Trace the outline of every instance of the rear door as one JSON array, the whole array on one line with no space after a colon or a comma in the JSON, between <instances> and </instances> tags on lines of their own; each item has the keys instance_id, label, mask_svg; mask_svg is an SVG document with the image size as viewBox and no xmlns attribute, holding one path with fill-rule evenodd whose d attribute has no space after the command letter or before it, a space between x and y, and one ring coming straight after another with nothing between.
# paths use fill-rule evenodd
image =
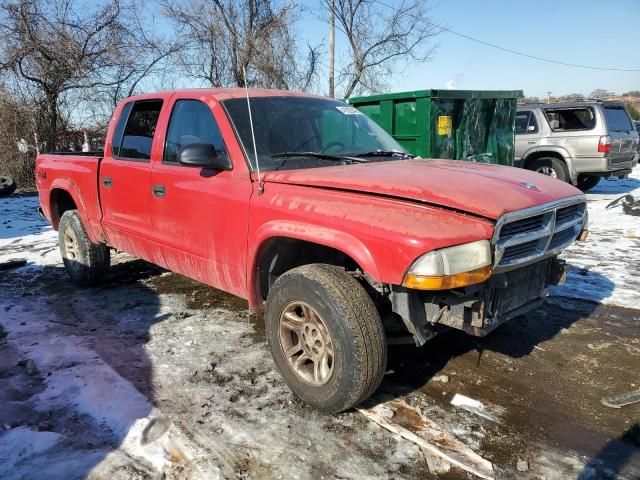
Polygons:
<instances>
[{"instance_id":1,"label":"rear door","mask_svg":"<svg viewBox=\"0 0 640 480\"><path fill-rule=\"evenodd\" d=\"M515 126L515 165L520 167L523 158L529 150L534 148L539 145L541 133L539 126L534 113L532 110L519 110L516 115Z\"/></svg>"},{"instance_id":2,"label":"rear door","mask_svg":"<svg viewBox=\"0 0 640 480\"><path fill-rule=\"evenodd\" d=\"M150 203L151 157L156 139L156 128L163 102L161 99L145 99L126 103L115 115L119 115L110 143L106 145L104 158L100 164L99 183L100 198L103 213L102 224L109 244L114 247L145 259L145 252L152 235L152 227L150 211Z\"/></svg>"},{"instance_id":3,"label":"rear door","mask_svg":"<svg viewBox=\"0 0 640 480\"><path fill-rule=\"evenodd\" d=\"M611 147L609 155L611 167L619 166L622 168L626 167L625 163L633 161L636 151L636 140L637 136L630 118L625 109L622 105L605 105L603 107L605 121L608 133L611 139Z\"/></svg>"}]
</instances>

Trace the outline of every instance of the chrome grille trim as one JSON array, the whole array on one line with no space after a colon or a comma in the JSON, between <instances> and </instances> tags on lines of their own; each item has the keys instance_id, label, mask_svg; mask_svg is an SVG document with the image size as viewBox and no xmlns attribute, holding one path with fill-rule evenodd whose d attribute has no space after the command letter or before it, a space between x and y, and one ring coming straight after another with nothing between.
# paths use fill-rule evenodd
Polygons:
<instances>
[{"instance_id":1,"label":"chrome grille trim","mask_svg":"<svg viewBox=\"0 0 640 480\"><path fill-rule=\"evenodd\" d=\"M507 213L498 219L491 242L494 253L493 272L498 273L508 271L528 265L557 254L571 244L578 236L585 225L587 218L586 197L582 195L576 195L565 199L530 208ZM522 232L518 233L519 221L531 219L538 216L540 220L521 222ZM507 235L501 235L502 230L505 225L510 225ZM535 228L531 228L532 224L539 225Z\"/></svg>"}]
</instances>

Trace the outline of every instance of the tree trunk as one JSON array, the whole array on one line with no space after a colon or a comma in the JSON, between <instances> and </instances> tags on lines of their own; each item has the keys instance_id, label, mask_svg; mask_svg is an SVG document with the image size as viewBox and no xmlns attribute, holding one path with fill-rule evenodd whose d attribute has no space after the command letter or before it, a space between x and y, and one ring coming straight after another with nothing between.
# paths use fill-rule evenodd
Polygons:
<instances>
[{"instance_id":1,"label":"tree trunk","mask_svg":"<svg viewBox=\"0 0 640 480\"><path fill-rule=\"evenodd\" d=\"M45 135L43 135L44 145L44 152L49 153L54 152L56 148L56 142L58 122L58 115L57 108L58 94L56 93L46 94L46 106L45 104L46 112Z\"/></svg>"}]
</instances>

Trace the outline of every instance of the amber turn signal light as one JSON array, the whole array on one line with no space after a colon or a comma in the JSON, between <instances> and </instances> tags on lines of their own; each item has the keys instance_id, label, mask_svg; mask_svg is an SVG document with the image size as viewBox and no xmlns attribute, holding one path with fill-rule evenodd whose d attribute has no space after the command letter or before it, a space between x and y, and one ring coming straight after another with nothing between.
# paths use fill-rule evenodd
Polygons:
<instances>
[{"instance_id":1,"label":"amber turn signal light","mask_svg":"<svg viewBox=\"0 0 640 480\"><path fill-rule=\"evenodd\" d=\"M403 282L403 286L414 289L427 290L443 290L457 288L475 284L481 283L490 278L492 271L491 266L486 266L481 268L467 272L464 272L452 275L438 276L427 276L411 274L407 274Z\"/></svg>"}]
</instances>

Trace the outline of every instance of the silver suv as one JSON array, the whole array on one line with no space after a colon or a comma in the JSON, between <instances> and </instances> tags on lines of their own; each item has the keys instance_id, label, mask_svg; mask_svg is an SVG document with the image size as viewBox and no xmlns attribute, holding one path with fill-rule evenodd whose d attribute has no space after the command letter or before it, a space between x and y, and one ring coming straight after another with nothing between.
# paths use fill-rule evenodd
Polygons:
<instances>
[{"instance_id":1,"label":"silver suv","mask_svg":"<svg viewBox=\"0 0 640 480\"><path fill-rule=\"evenodd\" d=\"M626 177L638 163L638 150L639 136L623 103L604 101L580 102L549 104L523 105L518 106L515 124L516 129L515 142L515 165L549 175L573 184L585 191L595 186L601 177L617 176Z\"/></svg>"}]
</instances>

